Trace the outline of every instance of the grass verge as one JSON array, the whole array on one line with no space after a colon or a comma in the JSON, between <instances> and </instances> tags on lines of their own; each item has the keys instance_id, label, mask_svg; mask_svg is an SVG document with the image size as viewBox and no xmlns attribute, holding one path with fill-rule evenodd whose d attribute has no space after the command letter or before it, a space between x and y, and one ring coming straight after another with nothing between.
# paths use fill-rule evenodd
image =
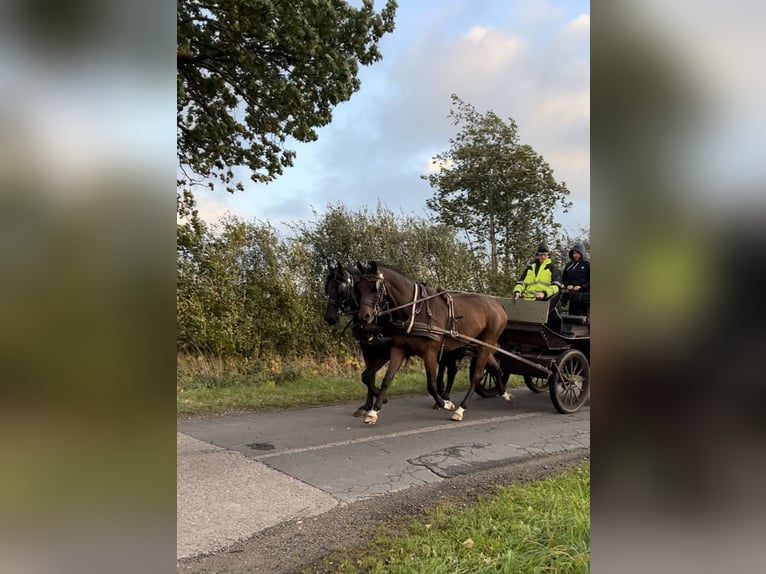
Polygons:
<instances>
[{"instance_id":1,"label":"grass verge","mask_svg":"<svg viewBox=\"0 0 766 574\"><path fill-rule=\"evenodd\" d=\"M372 541L360 549L336 551L328 556L318 565L303 572L307 574L338 574L355 573L378 574L404 574L427 573L432 574L531 573L588 573L590 568L590 465L587 461L577 468L540 481L500 487L495 496L482 500L474 506L464 508L450 501L444 501L422 518L384 527L377 531Z\"/></svg>"},{"instance_id":2,"label":"grass verge","mask_svg":"<svg viewBox=\"0 0 766 574\"><path fill-rule=\"evenodd\" d=\"M317 364L307 360L284 363L277 361L251 366L241 364L227 364L220 360L205 358L199 362L181 358L178 363L177 382L177 414L182 416L228 412L318 406L353 401L363 403L366 397L366 389L361 382L362 363L358 362L335 364ZM425 374L420 360L414 360L405 365L399 372L389 388L389 396L427 394ZM456 377L452 394L453 399L460 399L468 387L468 361L464 361ZM509 381L509 387L523 385L523 379L513 375ZM379 387L385 373L385 368L379 371L376 382Z\"/></svg>"},{"instance_id":3,"label":"grass verge","mask_svg":"<svg viewBox=\"0 0 766 574\"><path fill-rule=\"evenodd\" d=\"M318 406L353 401L365 402L366 390L358 377L324 375L302 376L293 380L278 382L240 375L213 384L198 380L179 382L177 386L177 415L209 414L243 410L262 410ZM424 372L418 371L398 374L389 388L389 396L427 394ZM457 376L452 393L453 399L461 397L468 387L467 374L462 373ZM511 379L508 386L518 386L524 382Z\"/></svg>"},{"instance_id":4,"label":"grass verge","mask_svg":"<svg viewBox=\"0 0 766 574\"><path fill-rule=\"evenodd\" d=\"M210 386L199 385L180 388L177 394L177 414L198 414L222 412L236 410L262 410L325 405L357 400L363 403L366 396L366 390L360 380L339 376L317 375L278 383L271 381L261 381L242 376L223 385ZM405 373L396 377L389 391L389 396L426 393L424 375L417 373ZM456 382L454 390L465 390L468 385Z\"/></svg>"}]
</instances>

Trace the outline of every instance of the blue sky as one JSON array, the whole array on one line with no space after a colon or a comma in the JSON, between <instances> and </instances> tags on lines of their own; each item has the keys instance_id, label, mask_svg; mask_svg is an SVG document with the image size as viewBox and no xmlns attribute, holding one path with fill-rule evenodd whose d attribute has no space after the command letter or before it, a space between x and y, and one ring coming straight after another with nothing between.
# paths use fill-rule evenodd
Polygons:
<instances>
[{"instance_id":1,"label":"blue sky","mask_svg":"<svg viewBox=\"0 0 766 574\"><path fill-rule=\"evenodd\" d=\"M312 208L320 213L330 204L343 203L353 210L369 207L374 210L378 202L398 213L428 215L425 202L434 192L420 176L427 173L432 155L446 150L456 128L447 120L452 92L481 112L491 111L517 122L521 142L532 145L552 167L557 180L566 182L574 208L556 218L571 232L590 227L590 163L589 140L590 103L589 40L590 32L589 3L503 0L400 0L395 31L381 40L382 61L360 70L361 90L335 109L332 123L318 130L319 140L308 144L290 143L297 153L295 165L276 181L266 185L251 183L245 170L238 172L246 190L233 195L221 190L196 192L201 217L212 222L228 211L246 220L268 221L280 229L285 222L313 219Z\"/></svg>"}]
</instances>

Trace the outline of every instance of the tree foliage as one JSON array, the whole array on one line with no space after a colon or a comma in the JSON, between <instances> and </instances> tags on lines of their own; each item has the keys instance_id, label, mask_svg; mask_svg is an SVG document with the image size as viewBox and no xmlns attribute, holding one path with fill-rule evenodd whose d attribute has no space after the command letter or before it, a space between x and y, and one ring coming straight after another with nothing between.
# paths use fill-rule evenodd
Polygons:
<instances>
[{"instance_id":1,"label":"tree foliage","mask_svg":"<svg viewBox=\"0 0 766 574\"><path fill-rule=\"evenodd\" d=\"M374 11L373 0L364 0L358 9L341 0L216 0L177 0L177 154L182 173L179 184L189 184L194 175L222 180L230 191L243 188L231 169L237 165L249 168L253 181L269 182L282 173L282 169L291 165L295 154L284 146L288 136L304 143L318 137L315 129L331 122L333 106L350 98L361 86L357 76L359 64L369 65L381 59L378 43L384 34L393 32L396 1L389 0L380 12Z\"/></svg>"},{"instance_id":2,"label":"tree foliage","mask_svg":"<svg viewBox=\"0 0 766 574\"><path fill-rule=\"evenodd\" d=\"M243 221L233 216L222 219L217 225L179 225L177 245L177 346L180 351L252 358L345 355L356 347L347 331L342 346L338 346L338 331L328 328L323 318L325 306L324 282L330 261L350 265L356 261L374 259L395 265L418 280L449 289L483 291L485 274L465 244L457 239L452 229L431 219L397 215L381 206L373 213L366 211L352 212L339 205L330 207L313 221L296 223L293 236L282 238L269 225Z\"/></svg>"},{"instance_id":3,"label":"tree foliage","mask_svg":"<svg viewBox=\"0 0 766 574\"><path fill-rule=\"evenodd\" d=\"M458 240L450 227L432 220L408 215L398 215L379 204L374 213L366 209L356 212L351 212L341 204L330 206L316 222L297 224L295 241L301 244L314 262L316 274L322 275L327 270L327 264L336 261L346 265L359 261L375 260L394 265L417 280L449 289L480 290L485 286L483 281L484 275L466 245Z\"/></svg>"},{"instance_id":4,"label":"tree foliage","mask_svg":"<svg viewBox=\"0 0 766 574\"><path fill-rule=\"evenodd\" d=\"M436 190L426 205L436 212L440 221L464 233L476 256L485 256L492 291L502 293L515 280L515 276L526 263L537 244L543 239L556 237L561 227L554 221L554 210L560 206L566 210L572 205L566 201L569 192L564 182L557 182L549 165L530 145L520 144L516 122L510 118L507 123L491 111L483 114L453 94L449 116L459 128L457 135L450 139L450 149L436 156L433 161L438 168L433 174L421 176Z\"/></svg>"}]
</instances>

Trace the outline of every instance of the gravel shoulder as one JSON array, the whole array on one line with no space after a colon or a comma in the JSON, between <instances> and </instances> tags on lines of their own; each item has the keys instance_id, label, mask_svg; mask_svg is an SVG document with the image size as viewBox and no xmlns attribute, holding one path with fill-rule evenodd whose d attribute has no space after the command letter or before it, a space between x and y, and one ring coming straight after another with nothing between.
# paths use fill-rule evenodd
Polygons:
<instances>
[{"instance_id":1,"label":"gravel shoulder","mask_svg":"<svg viewBox=\"0 0 766 574\"><path fill-rule=\"evenodd\" d=\"M176 572L186 574L211 574L215 573L248 574L270 573L295 574L320 561L326 555L340 548L355 548L365 543L376 528L397 523L404 517L416 517L447 497L459 505L470 505L483 496L491 495L497 487L523 481L538 480L576 466L590 457L590 449L579 449L553 455L539 456L446 479L435 484L412 487L402 491L339 506L318 516L286 522L260 532L247 540L239 542L219 552L178 561Z\"/></svg>"}]
</instances>

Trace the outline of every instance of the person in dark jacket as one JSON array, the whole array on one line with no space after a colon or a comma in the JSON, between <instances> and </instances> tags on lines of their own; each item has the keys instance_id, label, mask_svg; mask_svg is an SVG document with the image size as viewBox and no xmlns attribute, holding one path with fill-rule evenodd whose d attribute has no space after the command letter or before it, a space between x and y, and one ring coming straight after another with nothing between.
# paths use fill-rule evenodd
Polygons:
<instances>
[{"instance_id":1,"label":"person in dark jacket","mask_svg":"<svg viewBox=\"0 0 766 574\"><path fill-rule=\"evenodd\" d=\"M546 244L540 244L536 252L535 260L526 267L515 286L513 292L514 299L524 298L528 300L543 299L549 299L559 293L561 285L561 273L553 264L549 256L549 250Z\"/></svg>"},{"instance_id":2,"label":"person in dark jacket","mask_svg":"<svg viewBox=\"0 0 766 574\"><path fill-rule=\"evenodd\" d=\"M585 251L582 243L575 243L573 247L569 250L569 256L570 262L565 268L562 274L562 281L566 292L573 293L590 293L590 263L585 256ZM571 300L569 306L569 313L575 315L587 315L590 304L586 302Z\"/></svg>"}]
</instances>

